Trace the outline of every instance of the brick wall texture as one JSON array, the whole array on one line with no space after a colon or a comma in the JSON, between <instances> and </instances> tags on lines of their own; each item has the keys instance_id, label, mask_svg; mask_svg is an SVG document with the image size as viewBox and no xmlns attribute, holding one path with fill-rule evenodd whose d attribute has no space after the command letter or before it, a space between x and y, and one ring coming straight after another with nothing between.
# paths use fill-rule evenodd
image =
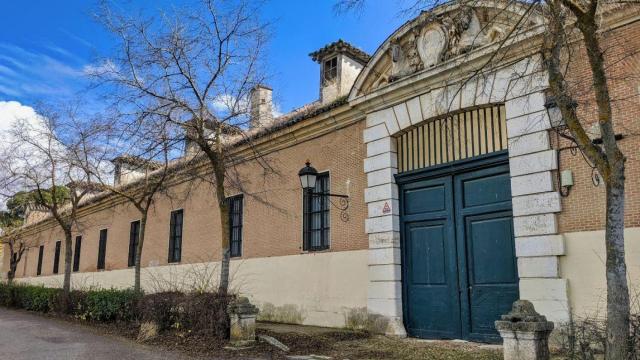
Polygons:
<instances>
[{"instance_id":1,"label":"brick wall texture","mask_svg":"<svg viewBox=\"0 0 640 360\"><path fill-rule=\"evenodd\" d=\"M640 22L636 22L604 34L601 43L606 55L607 70L612 101L613 120L616 133L626 136L620 142L621 148L627 159L626 166L625 227L640 227L640 48ZM569 150L562 150L560 157L560 170L570 169L574 176L574 184L569 195L562 198L562 212L559 216L559 229L561 233L566 232L602 230L605 224L605 187L603 183L595 187L592 182L592 170L578 151L575 155ZM571 54L568 78L572 92L577 100L579 117L586 125L586 129L590 129L598 121L588 61L583 47L579 47ZM560 147L570 146L569 141L560 141ZM555 133L551 132L552 139L556 139Z\"/></svg>"}]
</instances>

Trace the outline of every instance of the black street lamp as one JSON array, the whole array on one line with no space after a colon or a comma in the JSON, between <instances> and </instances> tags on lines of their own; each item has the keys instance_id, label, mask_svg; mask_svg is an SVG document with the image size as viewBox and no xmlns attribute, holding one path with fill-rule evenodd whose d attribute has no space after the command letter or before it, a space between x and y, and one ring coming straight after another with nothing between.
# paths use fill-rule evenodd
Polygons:
<instances>
[{"instance_id":1,"label":"black street lamp","mask_svg":"<svg viewBox=\"0 0 640 360\"><path fill-rule=\"evenodd\" d=\"M309 160L307 160L304 166L298 173L300 180L301 186L310 199L315 196L322 196L339 198L339 204L336 204L329 199L329 201L333 206L341 211L341 215L340 216L343 221L348 221L349 217L346 211L349 206L349 196L347 195L327 193L319 193L314 191L316 184L318 172L311 164Z\"/></svg>"}]
</instances>

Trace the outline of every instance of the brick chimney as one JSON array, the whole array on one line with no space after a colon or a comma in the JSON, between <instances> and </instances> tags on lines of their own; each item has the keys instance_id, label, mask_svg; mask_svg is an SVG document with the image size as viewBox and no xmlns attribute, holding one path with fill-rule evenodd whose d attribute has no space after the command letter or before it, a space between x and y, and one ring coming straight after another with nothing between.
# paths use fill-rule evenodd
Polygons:
<instances>
[{"instance_id":1,"label":"brick chimney","mask_svg":"<svg viewBox=\"0 0 640 360\"><path fill-rule=\"evenodd\" d=\"M259 84L252 89L250 95L250 128L258 128L268 126L273 122L272 97L272 89L264 85Z\"/></svg>"}]
</instances>

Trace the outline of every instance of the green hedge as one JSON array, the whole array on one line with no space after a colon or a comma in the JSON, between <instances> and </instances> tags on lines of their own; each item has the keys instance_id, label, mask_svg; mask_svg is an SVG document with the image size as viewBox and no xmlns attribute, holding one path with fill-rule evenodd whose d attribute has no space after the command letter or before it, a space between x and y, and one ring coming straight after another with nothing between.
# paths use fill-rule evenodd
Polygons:
<instances>
[{"instance_id":1,"label":"green hedge","mask_svg":"<svg viewBox=\"0 0 640 360\"><path fill-rule=\"evenodd\" d=\"M129 321L136 319L138 302L141 297L132 290L104 289L106 290L73 291L67 304L71 314L83 319L103 322L116 320ZM61 289L38 286L16 284L10 285L0 283L0 305L45 313L50 312L65 312L65 303Z\"/></svg>"}]
</instances>

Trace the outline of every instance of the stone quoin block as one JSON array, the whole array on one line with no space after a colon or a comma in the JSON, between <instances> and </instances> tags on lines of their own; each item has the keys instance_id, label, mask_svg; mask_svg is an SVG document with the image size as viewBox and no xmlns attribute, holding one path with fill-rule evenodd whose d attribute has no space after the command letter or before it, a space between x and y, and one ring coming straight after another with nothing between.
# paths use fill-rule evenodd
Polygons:
<instances>
[{"instance_id":1,"label":"stone quoin block","mask_svg":"<svg viewBox=\"0 0 640 360\"><path fill-rule=\"evenodd\" d=\"M533 113L545 110L544 103L545 105L545 97L543 92L535 93L509 100L505 102L506 112L506 118L510 119L524 115Z\"/></svg>"},{"instance_id":2,"label":"stone quoin block","mask_svg":"<svg viewBox=\"0 0 640 360\"><path fill-rule=\"evenodd\" d=\"M518 196L537 193L554 191L552 172L548 171L537 173L511 177L511 186L512 196Z\"/></svg>"},{"instance_id":3,"label":"stone quoin block","mask_svg":"<svg viewBox=\"0 0 640 360\"><path fill-rule=\"evenodd\" d=\"M559 262L557 256L544 256L540 257L520 257L517 259L518 265L518 273L520 278L555 278L559 277Z\"/></svg>"},{"instance_id":4,"label":"stone quoin block","mask_svg":"<svg viewBox=\"0 0 640 360\"><path fill-rule=\"evenodd\" d=\"M398 264L386 264L384 265L370 265L368 268L369 277L369 281L392 281L401 279L401 266Z\"/></svg>"},{"instance_id":5,"label":"stone quoin block","mask_svg":"<svg viewBox=\"0 0 640 360\"><path fill-rule=\"evenodd\" d=\"M368 235L369 245L370 249L378 248L393 247L400 248L400 233L391 231L391 232L376 233Z\"/></svg>"},{"instance_id":6,"label":"stone quoin block","mask_svg":"<svg viewBox=\"0 0 640 360\"><path fill-rule=\"evenodd\" d=\"M364 160L364 172L366 173L371 172L377 170L388 168L397 168L397 157L396 153L388 152L369 157Z\"/></svg>"},{"instance_id":7,"label":"stone quoin block","mask_svg":"<svg viewBox=\"0 0 640 360\"><path fill-rule=\"evenodd\" d=\"M553 170L557 169L557 154L556 150L548 150L541 152L519 156L511 158L509 163L510 167L510 173L512 177L522 175L540 172Z\"/></svg>"},{"instance_id":8,"label":"stone quoin block","mask_svg":"<svg viewBox=\"0 0 640 360\"><path fill-rule=\"evenodd\" d=\"M368 114L367 115L366 122L366 126L368 127L372 127L386 122L387 119L394 116L393 112L391 108L387 108Z\"/></svg>"},{"instance_id":9,"label":"stone quoin block","mask_svg":"<svg viewBox=\"0 0 640 360\"><path fill-rule=\"evenodd\" d=\"M409 114L407 107L405 103L401 103L393 107L393 111L394 111L398 126L399 126L399 130L402 130L407 128L411 126L411 122Z\"/></svg>"},{"instance_id":10,"label":"stone quoin block","mask_svg":"<svg viewBox=\"0 0 640 360\"><path fill-rule=\"evenodd\" d=\"M381 185L370 187L365 190L365 202L368 203L383 200L394 199L398 199L398 189L396 185L392 183Z\"/></svg>"},{"instance_id":11,"label":"stone quoin block","mask_svg":"<svg viewBox=\"0 0 640 360\"><path fill-rule=\"evenodd\" d=\"M395 215L387 215L378 217L365 219L365 233L372 233L392 231L399 231L399 216Z\"/></svg>"},{"instance_id":12,"label":"stone quoin block","mask_svg":"<svg viewBox=\"0 0 640 360\"><path fill-rule=\"evenodd\" d=\"M512 201L513 207L513 216L519 216L539 214L561 212L561 207L560 194L554 191L552 192L548 192L522 196L513 197Z\"/></svg>"},{"instance_id":13,"label":"stone quoin block","mask_svg":"<svg viewBox=\"0 0 640 360\"><path fill-rule=\"evenodd\" d=\"M555 214L543 214L539 215L536 215L513 217L514 225L514 232L516 237L524 236L541 235L553 234L557 233L557 222Z\"/></svg>"},{"instance_id":14,"label":"stone quoin block","mask_svg":"<svg viewBox=\"0 0 640 360\"><path fill-rule=\"evenodd\" d=\"M368 288L368 298L373 299L399 299L401 295L401 281L370 281Z\"/></svg>"},{"instance_id":15,"label":"stone quoin block","mask_svg":"<svg viewBox=\"0 0 640 360\"><path fill-rule=\"evenodd\" d=\"M401 255L399 247L389 247L385 248L377 248L368 250L369 262L369 266L376 265L397 265L401 264Z\"/></svg>"},{"instance_id":16,"label":"stone quoin block","mask_svg":"<svg viewBox=\"0 0 640 360\"><path fill-rule=\"evenodd\" d=\"M418 96L407 101L406 104L410 119L412 125L418 124L424 120L423 118L420 100Z\"/></svg>"},{"instance_id":17,"label":"stone quoin block","mask_svg":"<svg viewBox=\"0 0 640 360\"><path fill-rule=\"evenodd\" d=\"M517 138L525 135L547 130L551 128L551 123L549 119L549 115L545 110L509 119L506 121L507 129L507 134L510 139L517 139Z\"/></svg>"},{"instance_id":18,"label":"stone quoin block","mask_svg":"<svg viewBox=\"0 0 640 360\"><path fill-rule=\"evenodd\" d=\"M397 168L386 168L367 173L367 185L370 187L384 184L393 183L394 181L394 175L398 172Z\"/></svg>"},{"instance_id":19,"label":"stone quoin block","mask_svg":"<svg viewBox=\"0 0 640 360\"><path fill-rule=\"evenodd\" d=\"M393 137L386 137L381 139L370 142L366 144L367 150L367 157L371 157L380 154L390 152L396 152L397 150L396 139Z\"/></svg>"},{"instance_id":20,"label":"stone quoin block","mask_svg":"<svg viewBox=\"0 0 640 360\"><path fill-rule=\"evenodd\" d=\"M369 142L384 138L389 136L389 132L385 124L383 123L376 125L368 128L363 131L363 139L364 143L369 143Z\"/></svg>"},{"instance_id":21,"label":"stone quoin block","mask_svg":"<svg viewBox=\"0 0 640 360\"><path fill-rule=\"evenodd\" d=\"M368 312L374 314L378 314L387 316L402 317L402 302L398 299L387 299L369 298L367 302L367 308Z\"/></svg>"},{"instance_id":22,"label":"stone quoin block","mask_svg":"<svg viewBox=\"0 0 640 360\"><path fill-rule=\"evenodd\" d=\"M533 133L509 138L508 143L509 156L512 157L538 152L550 149L549 133L546 130Z\"/></svg>"},{"instance_id":23,"label":"stone quoin block","mask_svg":"<svg viewBox=\"0 0 640 360\"><path fill-rule=\"evenodd\" d=\"M384 200L367 204L368 208L368 217L372 218L381 216L390 215L399 215L399 201L396 199L391 199L389 200Z\"/></svg>"},{"instance_id":24,"label":"stone quoin block","mask_svg":"<svg viewBox=\"0 0 640 360\"><path fill-rule=\"evenodd\" d=\"M541 71L522 76L516 76L510 80L509 87L506 98L508 100L515 98L524 96L532 93L541 92L545 90L549 87L548 76L545 72Z\"/></svg>"},{"instance_id":25,"label":"stone quoin block","mask_svg":"<svg viewBox=\"0 0 640 360\"><path fill-rule=\"evenodd\" d=\"M518 257L556 256L565 255L565 250L564 239L562 235L545 235L541 236L518 237L515 239L516 255Z\"/></svg>"}]
</instances>

